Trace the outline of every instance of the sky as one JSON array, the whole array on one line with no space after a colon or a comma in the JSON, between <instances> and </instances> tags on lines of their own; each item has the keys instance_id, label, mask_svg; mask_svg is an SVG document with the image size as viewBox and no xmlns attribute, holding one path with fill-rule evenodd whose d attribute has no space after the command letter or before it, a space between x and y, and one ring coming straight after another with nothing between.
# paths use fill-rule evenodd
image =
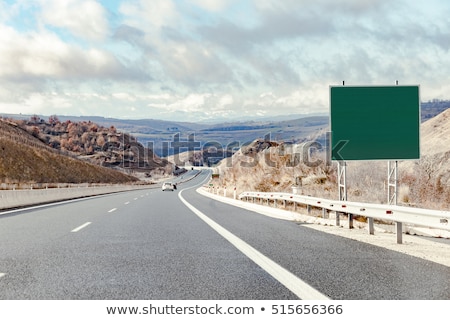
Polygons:
<instances>
[{"instance_id":1,"label":"sky","mask_svg":"<svg viewBox=\"0 0 450 320\"><path fill-rule=\"evenodd\" d=\"M250 118L297 114L329 113L329 86L335 85L391 85L420 85L421 100L450 99L450 0L440 0L219 0L19 0L15 1L0 1L0 113L14 113L48 115L97 116L138 119L162 119L178 121L195 121L242 120Z\"/></svg>"}]
</instances>

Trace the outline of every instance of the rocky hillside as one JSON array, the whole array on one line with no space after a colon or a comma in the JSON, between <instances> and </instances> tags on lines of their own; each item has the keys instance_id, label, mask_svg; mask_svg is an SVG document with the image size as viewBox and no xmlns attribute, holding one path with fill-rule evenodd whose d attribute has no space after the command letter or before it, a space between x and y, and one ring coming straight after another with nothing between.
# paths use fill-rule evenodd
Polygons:
<instances>
[{"instance_id":1,"label":"rocky hillside","mask_svg":"<svg viewBox=\"0 0 450 320\"><path fill-rule=\"evenodd\" d=\"M56 182L75 183L127 183L136 181L139 179L112 169L106 168L77 159L74 154L68 152L62 152L54 149L44 143L34 135L21 128L14 122L2 119L0 122L0 182L11 183L33 182L38 183L52 183Z\"/></svg>"}]
</instances>

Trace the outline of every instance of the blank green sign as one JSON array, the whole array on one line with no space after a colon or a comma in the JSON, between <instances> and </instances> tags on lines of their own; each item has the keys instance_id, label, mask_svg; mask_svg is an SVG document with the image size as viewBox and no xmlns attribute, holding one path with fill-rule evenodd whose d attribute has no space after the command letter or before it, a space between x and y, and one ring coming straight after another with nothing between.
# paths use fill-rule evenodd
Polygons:
<instances>
[{"instance_id":1,"label":"blank green sign","mask_svg":"<svg viewBox=\"0 0 450 320\"><path fill-rule=\"evenodd\" d=\"M340 86L338 87L330 87L330 117L332 136L332 150L331 154L332 160L344 161L349 160L397 160L420 159L419 141L420 113L419 86L394 86L362 87Z\"/></svg>"}]
</instances>

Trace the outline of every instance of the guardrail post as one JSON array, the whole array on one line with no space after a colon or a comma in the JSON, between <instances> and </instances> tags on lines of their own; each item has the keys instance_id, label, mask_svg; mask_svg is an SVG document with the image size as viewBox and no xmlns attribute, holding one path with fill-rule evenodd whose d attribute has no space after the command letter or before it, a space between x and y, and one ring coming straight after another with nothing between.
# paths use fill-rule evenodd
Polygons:
<instances>
[{"instance_id":1,"label":"guardrail post","mask_svg":"<svg viewBox=\"0 0 450 320\"><path fill-rule=\"evenodd\" d=\"M322 217L323 219L327 219L328 217L327 216L328 214L326 213L328 213L326 208L322 208Z\"/></svg>"},{"instance_id":2,"label":"guardrail post","mask_svg":"<svg viewBox=\"0 0 450 320\"><path fill-rule=\"evenodd\" d=\"M226 197L226 193L227 189L225 186L224 191L224 197Z\"/></svg>"},{"instance_id":3,"label":"guardrail post","mask_svg":"<svg viewBox=\"0 0 450 320\"><path fill-rule=\"evenodd\" d=\"M310 214L311 212L311 205L308 204L307 207L307 213Z\"/></svg>"},{"instance_id":4,"label":"guardrail post","mask_svg":"<svg viewBox=\"0 0 450 320\"><path fill-rule=\"evenodd\" d=\"M397 243L400 244L402 244L402 223L400 222L395 222L396 228Z\"/></svg>"},{"instance_id":5,"label":"guardrail post","mask_svg":"<svg viewBox=\"0 0 450 320\"><path fill-rule=\"evenodd\" d=\"M336 223L336 226L340 226L340 214L337 210L335 213L336 218L335 216Z\"/></svg>"},{"instance_id":6,"label":"guardrail post","mask_svg":"<svg viewBox=\"0 0 450 320\"><path fill-rule=\"evenodd\" d=\"M236 200L237 198L237 194L236 187L234 187L233 198L234 199Z\"/></svg>"},{"instance_id":7,"label":"guardrail post","mask_svg":"<svg viewBox=\"0 0 450 320\"><path fill-rule=\"evenodd\" d=\"M373 235L374 233L374 218L372 217L368 217L368 231L370 235Z\"/></svg>"},{"instance_id":8,"label":"guardrail post","mask_svg":"<svg viewBox=\"0 0 450 320\"><path fill-rule=\"evenodd\" d=\"M348 215L348 219L349 229L353 229L353 214L349 213Z\"/></svg>"}]
</instances>

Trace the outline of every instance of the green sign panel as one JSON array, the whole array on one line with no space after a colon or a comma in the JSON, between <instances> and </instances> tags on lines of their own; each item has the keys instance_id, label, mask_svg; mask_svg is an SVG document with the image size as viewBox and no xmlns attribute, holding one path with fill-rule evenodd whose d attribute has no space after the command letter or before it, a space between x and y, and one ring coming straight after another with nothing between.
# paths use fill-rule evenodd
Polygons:
<instances>
[{"instance_id":1,"label":"green sign panel","mask_svg":"<svg viewBox=\"0 0 450 320\"><path fill-rule=\"evenodd\" d=\"M330 86L330 113L331 135L331 158L338 161L355 160L397 160L420 159L420 109L419 86L377 86L373 87L355 86Z\"/></svg>"}]
</instances>

